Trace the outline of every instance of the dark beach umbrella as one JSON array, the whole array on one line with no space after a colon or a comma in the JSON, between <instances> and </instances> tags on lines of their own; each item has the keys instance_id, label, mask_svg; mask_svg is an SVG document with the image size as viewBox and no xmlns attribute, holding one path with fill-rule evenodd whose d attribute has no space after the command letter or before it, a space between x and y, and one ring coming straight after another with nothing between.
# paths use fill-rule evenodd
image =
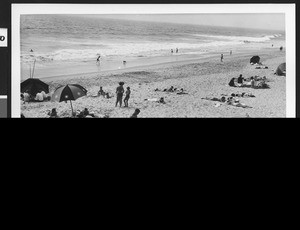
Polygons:
<instances>
[{"instance_id":1,"label":"dark beach umbrella","mask_svg":"<svg viewBox=\"0 0 300 230\"><path fill-rule=\"evenodd\" d=\"M279 65L276 70L276 74L279 76L285 76L286 68L286 63L283 63Z\"/></svg>"},{"instance_id":2,"label":"dark beach umbrella","mask_svg":"<svg viewBox=\"0 0 300 230\"><path fill-rule=\"evenodd\" d=\"M64 101L70 101L71 105L72 113L73 115L73 111L72 100L74 101L79 98L86 95L87 94L87 90L83 87L77 84L69 84L69 85L58 87L55 91L52 96L52 100L55 101L61 102Z\"/></svg>"},{"instance_id":3,"label":"dark beach umbrella","mask_svg":"<svg viewBox=\"0 0 300 230\"><path fill-rule=\"evenodd\" d=\"M28 91L29 93L30 94L34 96L40 91L45 91L45 93L49 93L49 85L39 79L35 78L29 78L21 83L21 93Z\"/></svg>"},{"instance_id":4,"label":"dark beach umbrella","mask_svg":"<svg viewBox=\"0 0 300 230\"><path fill-rule=\"evenodd\" d=\"M260 59L260 57L258 56L254 56L250 59L250 63L257 64L255 63L259 63Z\"/></svg>"}]
</instances>

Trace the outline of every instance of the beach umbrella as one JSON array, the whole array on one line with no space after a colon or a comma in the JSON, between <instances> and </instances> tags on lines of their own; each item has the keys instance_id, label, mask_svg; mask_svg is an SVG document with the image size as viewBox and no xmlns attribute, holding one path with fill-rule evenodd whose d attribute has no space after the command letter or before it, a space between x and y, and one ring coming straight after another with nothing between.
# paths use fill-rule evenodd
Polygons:
<instances>
[{"instance_id":1,"label":"beach umbrella","mask_svg":"<svg viewBox=\"0 0 300 230\"><path fill-rule=\"evenodd\" d=\"M276 70L276 74L279 76L283 76L281 75L285 76L286 67L286 63L283 63L279 65Z\"/></svg>"},{"instance_id":2,"label":"beach umbrella","mask_svg":"<svg viewBox=\"0 0 300 230\"><path fill-rule=\"evenodd\" d=\"M49 85L39 79L35 78L29 78L21 83L21 93L23 93L27 91L33 96L34 96L40 91L45 91L45 93L49 93Z\"/></svg>"},{"instance_id":3,"label":"beach umbrella","mask_svg":"<svg viewBox=\"0 0 300 230\"><path fill-rule=\"evenodd\" d=\"M62 86L58 87L55 91L52 96L52 100L55 101L61 102L64 101L70 101L72 112L73 115L73 111L72 100L74 101L79 98L86 95L87 94L87 90L83 87L81 85L75 84L68 84L70 85Z\"/></svg>"},{"instance_id":4,"label":"beach umbrella","mask_svg":"<svg viewBox=\"0 0 300 230\"><path fill-rule=\"evenodd\" d=\"M254 56L250 59L250 63L257 64L255 63L259 63L260 59L260 57L258 56Z\"/></svg>"}]
</instances>

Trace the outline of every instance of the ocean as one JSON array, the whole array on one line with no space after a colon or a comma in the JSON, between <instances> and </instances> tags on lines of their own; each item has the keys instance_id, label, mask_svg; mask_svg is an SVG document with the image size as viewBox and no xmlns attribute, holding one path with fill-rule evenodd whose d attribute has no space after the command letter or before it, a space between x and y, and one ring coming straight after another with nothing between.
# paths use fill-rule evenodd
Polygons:
<instances>
[{"instance_id":1,"label":"ocean","mask_svg":"<svg viewBox=\"0 0 300 230\"><path fill-rule=\"evenodd\" d=\"M176 60L182 60L186 58L191 58L211 52L220 52L234 50L238 47L250 45L265 46L271 42L284 41L285 37L285 32L236 28L193 25L123 20L102 18L89 15L22 15L20 24L21 32L21 79L29 78L30 69L35 67L35 73L39 78L79 73L92 72L125 68L122 64L125 59L128 67L142 65L174 60L173 56L177 55ZM100 66L96 66L96 59L101 54ZM175 53L176 47L180 51ZM174 53L170 54L173 48Z\"/></svg>"}]
</instances>

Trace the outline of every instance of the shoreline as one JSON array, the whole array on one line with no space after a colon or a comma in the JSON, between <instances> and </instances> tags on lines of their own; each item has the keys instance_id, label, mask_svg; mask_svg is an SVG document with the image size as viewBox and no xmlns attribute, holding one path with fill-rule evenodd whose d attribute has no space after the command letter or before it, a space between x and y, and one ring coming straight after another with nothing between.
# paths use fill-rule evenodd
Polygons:
<instances>
[{"instance_id":1,"label":"shoreline","mask_svg":"<svg viewBox=\"0 0 300 230\"><path fill-rule=\"evenodd\" d=\"M41 64L37 63L35 70L35 77L45 81L58 80L61 78L74 78L81 75L102 74L106 74L110 72L114 72L119 73L123 71L128 71L143 68L147 68L152 66L167 65L174 63L196 62L204 60L208 58L219 58L220 54L223 53L225 58L229 57L229 51L232 50L234 56L241 55L245 53L256 55L260 52L265 52L276 51L278 46L283 41L269 41L265 43L259 43L241 44L234 46L222 47L211 47L206 50L194 50L193 52L185 53L180 53L171 55L164 55L153 57L128 57L127 61L125 57L119 57L119 59L110 60L105 58L101 61L101 65L97 67L94 60L77 61L57 62ZM21 80L26 80L29 76L29 65L23 63L21 66L21 76L25 76ZM127 62L126 67L122 63L124 58ZM277 44L276 47L271 47L271 43Z\"/></svg>"},{"instance_id":2,"label":"shoreline","mask_svg":"<svg viewBox=\"0 0 300 230\"><path fill-rule=\"evenodd\" d=\"M174 65L180 65L196 63L201 63L205 62L208 58L209 60L214 59L219 60L221 55L217 52L211 52L198 57L178 60L164 62L153 64L149 64L137 66L122 68L121 69L105 70L98 72L95 71L72 74L60 75L48 77L40 78L42 80L46 82L58 81L70 79L81 78L84 76L88 78L91 76L98 76L110 74L120 74L128 72L139 71L146 69L154 69L162 67L166 67ZM260 52L252 50L251 51L247 50L235 51L233 55L225 54L224 57L224 62L233 58L237 58L241 57L242 58L249 55L250 56L259 55L263 57L263 55L269 55L270 51L276 53L280 52L273 49L266 48Z\"/></svg>"}]
</instances>

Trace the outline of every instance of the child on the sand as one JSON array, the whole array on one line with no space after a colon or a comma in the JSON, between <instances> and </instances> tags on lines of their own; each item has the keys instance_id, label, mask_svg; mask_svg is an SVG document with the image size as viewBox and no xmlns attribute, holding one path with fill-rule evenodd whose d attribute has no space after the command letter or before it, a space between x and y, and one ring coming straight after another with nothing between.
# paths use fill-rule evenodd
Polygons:
<instances>
[{"instance_id":1,"label":"child on the sand","mask_svg":"<svg viewBox=\"0 0 300 230\"><path fill-rule=\"evenodd\" d=\"M98 96L105 96L105 92L103 91L102 86L100 86L100 90L98 92Z\"/></svg>"},{"instance_id":2,"label":"child on the sand","mask_svg":"<svg viewBox=\"0 0 300 230\"><path fill-rule=\"evenodd\" d=\"M131 90L130 92L130 87L127 87L127 89L125 93L125 97L124 101L125 107L128 107L128 103L130 96Z\"/></svg>"}]
</instances>

